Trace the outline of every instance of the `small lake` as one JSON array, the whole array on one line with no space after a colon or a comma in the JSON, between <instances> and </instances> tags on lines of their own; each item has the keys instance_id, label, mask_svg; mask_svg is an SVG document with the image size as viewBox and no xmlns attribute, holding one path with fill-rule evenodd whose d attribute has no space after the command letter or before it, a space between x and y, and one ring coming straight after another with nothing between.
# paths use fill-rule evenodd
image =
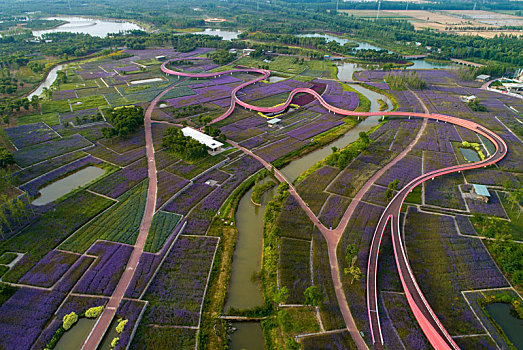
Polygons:
<instances>
[{"instance_id":1,"label":"small lake","mask_svg":"<svg viewBox=\"0 0 523 350\"><path fill-rule=\"evenodd\" d=\"M54 201L73 190L83 186L105 174L106 170L95 166L88 166L76 172L50 184L44 187L39 190L40 196L35 199L31 204L39 206L47 204Z\"/></svg>"},{"instance_id":2,"label":"small lake","mask_svg":"<svg viewBox=\"0 0 523 350\"><path fill-rule=\"evenodd\" d=\"M85 317L79 319L77 323L64 333L54 348L56 350L63 350L80 349L97 319L90 319Z\"/></svg>"},{"instance_id":3,"label":"small lake","mask_svg":"<svg viewBox=\"0 0 523 350\"><path fill-rule=\"evenodd\" d=\"M481 160L477 152L474 150L467 148L463 148L461 147L459 148L464 158L469 162L478 162Z\"/></svg>"},{"instance_id":4,"label":"small lake","mask_svg":"<svg viewBox=\"0 0 523 350\"><path fill-rule=\"evenodd\" d=\"M271 76L266 80L270 83L274 83L285 80L286 79L288 78L276 76Z\"/></svg>"},{"instance_id":5,"label":"small lake","mask_svg":"<svg viewBox=\"0 0 523 350\"><path fill-rule=\"evenodd\" d=\"M242 32L238 31L230 31L218 29L207 28L203 31L192 32L191 34L199 34L208 35L219 36L223 38L223 40L230 41L234 39L237 39L239 34Z\"/></svg>"},{"instance_id":6,"label":"small lake","mask_svg":"<svg viewBox=\"0 0 523 350\"><path fill-rule=\"evenodd\" d=\"M507 336L514 346L518 349L523 349L523 320L517 318L512 315L510 311L511 305L504 303L493 303L486 306L486 309L490 315L495 321L503 330Z\"/></svg>"},{"instance_id":7,"label":"small lake","mask_svg":"<svg viewBox=\"0 0 523 350\"><path fill-rule=\"evenodd\" d=\"M60 16L58 17L43 18L49 20L63 20L69 22L52 29L33 31L33 35L38 38L43 34L49 33L64 32L90 34L88 35L104 38L110 33L116 33L131 30L143 30L144 28L134 23L124 21L108 20L97 19L93 18L81 17Z\"/></svg>"}]
</instances>

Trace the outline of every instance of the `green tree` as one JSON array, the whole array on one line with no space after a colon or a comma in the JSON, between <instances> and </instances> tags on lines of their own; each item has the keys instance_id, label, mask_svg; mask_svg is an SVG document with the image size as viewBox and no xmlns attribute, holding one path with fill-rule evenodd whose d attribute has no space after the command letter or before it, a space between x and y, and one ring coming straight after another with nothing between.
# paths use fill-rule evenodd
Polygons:
<instances>
[{"instance_id":1,"label":"green tree","mask_svg":"<svg viewBox=\"0 0 523 350\"><path fill-rule=\"evenodd\" d=\"M319 306L322 301L323 303L324 297L318 286L309 286L304 292L305 300L305 304L308 305L315 307Z\"/></svg>"},{"instance_id":2,"label":"green tree","mask_svg":"<svg viewBox=\"0 0 523 350\"><path fill-rule=\"evenodd\" d=\"M4 147L0 147L0 167L3 168L7 167L7 166L15 163L15 160L13 155L5 148Z\"/></svg>"},{"instance_id":3,"label":"green tree","mask_svg":"<svg viewBox=\"0 0 523 350\"><path fill-rule=\"evenodd\" d=\"M78 315L74 312L70 312L72 313L66 314L63 318L63 327L66 331L72 327L78 320Z\"/></svg>"}]
</instances>

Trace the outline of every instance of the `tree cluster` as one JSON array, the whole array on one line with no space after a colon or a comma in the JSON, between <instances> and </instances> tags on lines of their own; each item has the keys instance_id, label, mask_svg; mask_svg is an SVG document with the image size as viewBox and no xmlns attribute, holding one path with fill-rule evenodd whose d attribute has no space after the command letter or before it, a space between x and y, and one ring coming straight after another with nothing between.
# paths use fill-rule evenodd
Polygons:
<instances>
[{"instance_id":1,"label":"tree cluster","mask_svg":"<svg viewBox=\"0 0 523 350\"><path fill-rule=\"evenodd\" d=\"M169 151L182 158L186 160L195 160L204 157L208 154L207 151L207 147L192 138L188 136L184 136L182 132L179 128L171 127L166 130L166 135L162 139L162 146L168 148Z\"/></svg>"},{"instance_id":2,"label":"tree cluster","mask_svg":"<svg viewBox=\"0 0 523 350\"><path fill-rule=\"evenodd\" d=\"M109 128L102 128L102 135L106 138L110 138L116 136L125 136L133 132L144 123L144 112L142 106L123 106L121 107L116 107L108 111L106 114L107 119L113 127Z\"/></svg>"}]
</instances>

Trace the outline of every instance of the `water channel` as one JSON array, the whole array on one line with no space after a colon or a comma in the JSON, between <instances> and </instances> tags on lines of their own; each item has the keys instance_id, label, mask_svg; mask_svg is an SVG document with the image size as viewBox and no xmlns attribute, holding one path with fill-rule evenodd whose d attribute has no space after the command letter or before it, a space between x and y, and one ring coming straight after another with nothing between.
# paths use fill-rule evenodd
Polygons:
<instances>
[{"instance_id":1,"label":"water channel","mask_svg":"<svg viewBox=\"0 0 523 350\"><path fill-rule=\"evenodd\" d=\"M494 320L503 330L512 344L518 349L523 349L523 320L515 317L511 314L511 306L506 303L491 303L493 304L486 305L486 309L490 315Z\"/></svg>"},{"instance_id":2,"label":"water channel","mask_svg":"<svg viewBox=\"0 0 523 350\"><path fill-rule=\"evenodd\" d=\"M88 166L61 179L43 187L39 190L40 196L35 199L31 204L38 206L44 205L54 201L75 189L81 187L102 176L107 170L94 166Z\"/></svg>"},{"instance_id":3,"label":"water channel","mask_svg":"<svg viewBox=\"0 0 523 350\"><path fill-rule=\"evenodd\" d=\"M51 29L33 31L34 37L39 37L43 34L51 33L64 32L88 34L94 36L104 38L110 33L117 33L130 30L143 30L142 27L134 23L126 21L120 21L82 17L72 16L61 16L57 17L43 18L47 20L63 20L69 22Z\"/></svg>"},{"instance_id":4,"label":"water channel","mask_svg":"<svg viewBox=\"0 0 523 350\"><path fill-rule=\"evenodd\" d=\"M231 306L238 308L250 308L263 304L263 297L257 283L250 280L253 273L260 272L262 244L263 217L265 210L265 204L272 199L275 193L275 189L263 194L261 207L256 206L251 203L252 188L241 199L236 212L236 224L238 231L238 239L233 259L231 277L225 311ZM361 131L368 131L379 123L380 116L366 118L342 137L325 147L316 150L292 162L280 170L291 182L314 164L330 154L332 145L341 149L358 138ZM238 329L231 334L230 346L232 350L238 350L242 349L253 350L264 349L263 331L259 322L234 322L233 327ZM379 111L378 99L382 99L387 102L390 111L392 104L387 97L355 84L351 86L371 101L371 111Z\"/></svg>"},{"instance_id":5,"label":"water channel","mask_svg":"<svg viewBox=\"0 0 523 350\"><path fill-rule=\"evenodd\" d=\"M50 88L52 84L53 84L57 77L57 73L63 68L63 65L57 65L49 71L44 81L39 84L36 89L31 92L27 97L29 99L33 98L31 97L34 96L40 96L43 92L44 88Z\"/></svg>"},{"instance_id":6,"label":"water channel","mask_svg":"<svg viewBox=\"0 0 523 350\"><path fill-rule=\"evenodd\" d=\"M83 343L87 337L91 329L94 325L97 319L92 319L83 317L78 320L68 331L64 333L54 348L56 350L63 350L80 349Z\"/></svg>"}]
</instances>

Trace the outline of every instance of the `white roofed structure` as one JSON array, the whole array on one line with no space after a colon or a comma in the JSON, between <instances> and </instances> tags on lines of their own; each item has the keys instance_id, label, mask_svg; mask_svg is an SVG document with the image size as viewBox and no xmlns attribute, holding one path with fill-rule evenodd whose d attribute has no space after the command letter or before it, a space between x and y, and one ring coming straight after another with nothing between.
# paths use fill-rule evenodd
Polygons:
<instances>
[{"instance_id":1,"label":"white roofed structure","mask_svg":"<svg viewBox=\"0 0 523 350\"><path fill-rule=\"evenodd\" d=\"M224 144L215 140L210 136L195 129L188 127L181 129L184 136L192 138L202 144L208 147L213 152L210 154L221 151L221 148Z\"/></svg>"}]
</instances>

